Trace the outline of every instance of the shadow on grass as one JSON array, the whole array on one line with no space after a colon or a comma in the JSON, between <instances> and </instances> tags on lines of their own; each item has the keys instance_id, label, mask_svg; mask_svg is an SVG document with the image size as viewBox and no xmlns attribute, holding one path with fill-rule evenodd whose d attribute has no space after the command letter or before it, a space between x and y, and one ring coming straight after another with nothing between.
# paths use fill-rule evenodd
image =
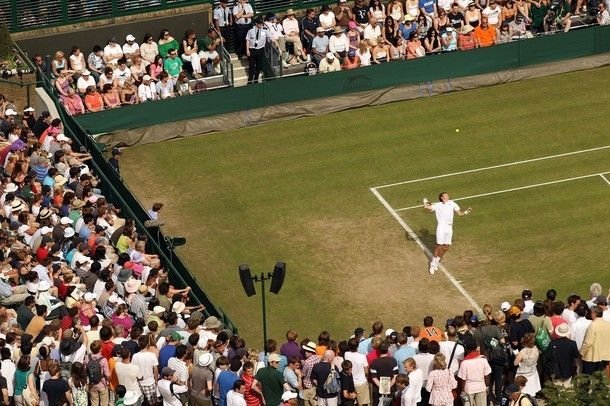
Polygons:
<instances>
[{"instance_id":1,"label":"shadow on grass","mask_svg":"<svg viewBox=\"0 0 610 406\"><path fill-rule=\"evenodd\" d=\"M436 236L427 229L420 229L417 233L417 235L426 247L427 247L432 251L434 250L436 243ZM407 241L413 241L413 239L409 236L408 232L405 232L405 237Z\"/></svg>"}]
</instances>

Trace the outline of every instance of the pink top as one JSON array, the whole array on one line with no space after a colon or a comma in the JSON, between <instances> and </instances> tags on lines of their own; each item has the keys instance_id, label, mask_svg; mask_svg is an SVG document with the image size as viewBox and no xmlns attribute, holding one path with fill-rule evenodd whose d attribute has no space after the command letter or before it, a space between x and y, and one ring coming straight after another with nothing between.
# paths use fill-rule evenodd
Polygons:
<instances>
[{"instance_id":1,"label":"pink top","mask_svg":"<svg viewBox=\"0 0 610 406\"><path fill-rule=\"evenodd\" d=\"M447 368L443 370L434 370L429 372L426 386L426 390L430 393L430 404L435 405L453 405L453 397L452 390L457 387L457 382L454 376Z\"/></svg>"},{"instance_id":2,"label":"pink top","mask_svg":"<svg viewBox=\"0 0 610 406\"><path fill-rule=\"evenodd\" d=\"M127 315L124 317L120 317L115 314L113 315L112 315L111 319L114 325L122 325L124 328L123 337L125 338L129 335L129 331L130 331L134 323L134 322L131 316Z\"/></svg>"},{"instance_id":3,"label":"pink top","mask_svg":"<svg viewBox=\"0 0 610 406\"><path fill-rule=\"evenodd\" d=\"M157 79L159 75L163 70L163 66L160 66L156 64L151 64L150 67L150 75L152 79Z\"/></svg>"},{"instance_id":4,"label":"pink top","mask_svg":"<svg viewBox=\"0 0 610 406\"><path fill-rule=\"evenodd\" d=\"M458 373L459 378L465 381L464 391L468 394L473 394L487 391L486 390L485 377L491 373L491 368L486 358L482 356L474 357L467 357L461 363Z\"/></svg>"}]
</instances>

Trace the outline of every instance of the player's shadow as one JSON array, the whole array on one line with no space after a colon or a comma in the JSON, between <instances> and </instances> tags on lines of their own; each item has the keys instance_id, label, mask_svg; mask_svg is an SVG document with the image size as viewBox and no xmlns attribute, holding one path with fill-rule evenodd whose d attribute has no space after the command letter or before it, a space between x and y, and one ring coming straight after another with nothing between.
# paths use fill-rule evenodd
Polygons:
<instances>
[{"instance_id":1,"label":"player's shadow","mask_svg":"<svg viewBox=\"0 0 610 406\"><path fill-rule=\"evenodd\" d=\"M435 246L436 242L436 238L435 234L430 233L428 229L420 229L417 233L417 235L426 247L427 247L431 250L433 250ZM408 241L413 241L408 232L405 232L405 236Z\"/></svg>"}]
</instances>

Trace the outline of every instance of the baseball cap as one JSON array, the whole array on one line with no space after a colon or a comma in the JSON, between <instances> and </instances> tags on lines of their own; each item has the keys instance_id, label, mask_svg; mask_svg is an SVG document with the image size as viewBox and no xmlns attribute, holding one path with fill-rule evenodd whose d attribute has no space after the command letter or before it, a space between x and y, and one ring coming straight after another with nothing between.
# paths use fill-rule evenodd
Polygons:
<instances>
[{"instance_id":1,"label":"baseball cap","mask_svg":"<svg viewBox=\"0 0 610 406\"><path fill-rule=\"evenodd\" d=\"M9 116L10 115L14 116L18 114L14 111L15 110L8 108L10 109L5 110L5 116Z\"/></svg>"},{"instance_id":2,"label":"baseball cap","mask_svg":"<svg viewBox=\"0 0 610 406\"><path fill-rule=\"evenodd\" d=\"M601 304L603 305L607 305L607 297L603 296L604 295L599 295L594 299L594 303L597 305Z\"/></svg>"},{"instance_id":3,"label":"baseball cap","mask_svg":"<svg viewBox=\"0 0 610 406\"><path fill-rule=\"evenodd\" d=\"M272 353L268 355L268 361L271 362L280 362L281 358L280 355L279 355L275 353Z\"/></svg>"},{"instance_id":4,"label":"baseball cap","mask_svg":"<svg viewBox=\"0 0 610 406\"><path fill-rule=\"evenodd\" d=\"M286 402L292 399L296 399L297 397L297 393L288 391L287 391L283 393L281 399L284 402Z\"/></svg>"},{"instance_id":5,"label":"baseball cap","mask_svg":"<svg viewBox=\"0 0 610 406\"><path fill-rule=\"evenodd\" d=\"M332 60L336 59L335 58L334 54L332 52L328 52L326 55L326 58Z\"/></svg>"},{"instance_id":6,"label":"baseball cap","mask_svg":"<svg viewBox=\"0 0 610 406\"><path fill-rule=\"evenodd\" d=\"M135 41L135 37L133 35L129 34L126 37L126 41Z\"/></svg>"},{"instance_id":7,"label":"baseball cap","mask_svg":"<svg viewBox=\"0 0 610 406\"><path fill-rule=\"evenodd\" d=\"M182 340L182 336L177 332L175 331L171 333L170 337L173 341L177 341Z\"/></svg>"},{"instance_id":8,"label":"baseball cap","mask_svg":"<svg viewBox=\"0 0 610 406\"><path fill-rule=\"evenodd\" d=\"M503 312L507 312L511 307L511 304L509 302L505 301L504 303L503 301L500 307L500 308Z\"/></svg>"},{"instance_id":9,"label":"baseball cap","mask_svg":"<svg viewBox=\"0 0 610 406\"><path fill-rule=\"evenodd\" d=\"M172 368L168 367L164 367L161 372L161 375L165 377L172 376L176 373L175 372Z\"/></svg>"}]
</instances>

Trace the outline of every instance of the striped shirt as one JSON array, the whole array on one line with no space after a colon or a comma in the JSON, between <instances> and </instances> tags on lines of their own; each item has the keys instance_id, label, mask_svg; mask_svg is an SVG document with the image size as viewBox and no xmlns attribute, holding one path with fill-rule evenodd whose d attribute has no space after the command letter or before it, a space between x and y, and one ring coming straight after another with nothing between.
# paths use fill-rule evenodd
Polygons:
<instances>
[{"instance_id":1,"label":"striped shirt","mask_svg":"<svg viewBox=\"0 0 610 406\"><path fill-rule=\"evenodd\" d=\"M302 364L303 382L303 386L305 389L309 389L313 387L313 383L311 379L311 375L314 365L320 362L321 358L317 355L312 355L305 360L304 360Z\"/></svg>"}]
</instances>

